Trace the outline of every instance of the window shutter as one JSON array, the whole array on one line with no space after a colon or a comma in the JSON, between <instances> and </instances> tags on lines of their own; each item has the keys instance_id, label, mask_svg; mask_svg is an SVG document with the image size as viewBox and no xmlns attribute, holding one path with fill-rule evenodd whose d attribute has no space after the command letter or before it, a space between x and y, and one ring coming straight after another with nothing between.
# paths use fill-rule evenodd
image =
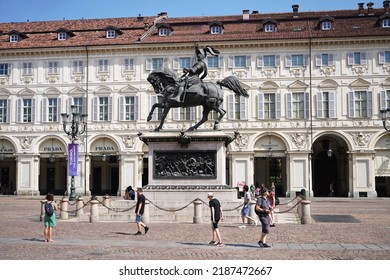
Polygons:
<instances>
[{"instance_id":1,"label":"window shutter","mask_svg":"<svg viewBox=\"0 0 390 280\"><path fill-rule=\"evenodd\" d=\"M18 99L17 102L17 119L18 123L22 123L23 118L22 113L22 99Z\"/></svg>"},{"instance_id":2,"label":"window shutter","mask_svg":"<svg viewBox=\"0 0 390 280\"><path fill-rule=\"evenodd\" d=\"M260 55L258 56L257 57L257 67L263 67L264 65L263 57L264 56Z\"/></svg>"},{"instance_id":3,"label":"window shutter","mask_svg":"<svg viewBox=\"0 0 390 280\"><path fill-rule=\"evenodd\" d=\"M322 92L318 92L317 97L317 118L323 118L323 94Z\"/></svg>"},{"instance_id":4,"label":"window shutter","mask_svg":"<svg viewBox=\"0 0 390 280\"><path fill-rule=\"evenodd\" d=\"M112 96L108 97L108 121L112 121L112 97L110 97Z\"/></svg>"},{"instance_id":5,"label":"window shutter","mask_svg":"<svg viewBox=\"0 0 390 280\"><path fill-rule=\"evenodd\" d=\"M373 103L372 98L373 96L372 91L368 91L367 94L367 117L370 118L373 116Z\"/></svg>"},{"instance_id":6,"label":"window shutter","mask_svg":"<svg viewBox=\"0 0 390 280\"><path fill-rule=\"evenodd\" d=\"M286 55L285 58L285 66L287 67L291 67L292 66L292 62L291 55Z\"/></svg>"},{"instance_id":7,"label":"window shutter","mask_svg":"<svg viewBox=\"0 0 390 280\"><path fill-rule=\"evenodd\" d=\"M57 122L60 122L61 120L61 112L62 104L62 100L61 98L57 98Z\"/></svg>"},{"instance_id":8,"label":"window shutter","mask_svg":"<svg viewBox=\"0 0 390 280\"><path fill-rule=\"evenodd\" d=\"M259 93L257 96L258 112L258 119L264 119L264 95L263 93Z\"/></svg>"},{"instance_id":9,"label":"window shutter","mask_svg":"<svg viewBox=\"0 0 390 280\"><path fill-rule=\"evenodd\" d=\"M276 93L275 100L276 104L275 105L276 109L275 116L276 119L280 119L281 117L281 95L280 93Z\"/></svg>"},{"instance_id":10,"label":"window shutter","mask_svg":"<svg viewBox=\"0 0 390 280\"><path fill-rule=\"evenodd\" d=\"M248 118L247 114L248 110L248 99L242 96L240 96L240 119L245 120L249 119Z\"/></svg>"},{"instance_id":11,"label":"window shutter","mask_svg":"<svg viewBox=\"0 0 390 280\"><path fill-rule=\"evenodd\" d=\"M388 109L387 106L387 98L386 91L381 91L380 94L380 110L384 110Z\"/></svg>"},{"instance_id":12,"label":"window shutter","mask_svg":"<svg viewBox=\"0 0 390 280\"><path fill-rule=\"evenodd\" d=\"M42 122L47 122L48 119L47 114L48 109L47 107L48 101L47 97L44 97L42 100Z\"/></svg>"},{"instance_id":13,"label":"window shutter","mask_svg":"<svg viewBox=\"0 0 390 280\"><path fill-rule=\"evenodd\" d=\"M152 69L152 58L147 58L146 61L146 69L147 71L151 71Z\"/></svg>"},{"instance_id":14,"label":"window shutter","mask_svg":"<svg viewBox=\"0 0 390 280\"><path fill-rule=\"evenodd\" d=\"M99 101L97 96L93 97L93 121L98 121L99 119L99 109L98 105Z\"/></svg>"},{"instance_id":15,"label":"window shutter","mask_svg":"<svg viewBox=\"0 0 390 280\"><path fill-rule=\"evenodd\" d=\"M329 118L336 118L336 93L334 92L329 92Z\"/></svg>"},{"instance_id":16,"label":"window shutter","mask_svg":"<svg viewBox=\"0 0 390 280\"><path fill-rule=\"evenodd\" d=\"M335 65L334 56L333 54L328 54L328 65L330 66L334 66Z\"/></svg>"},{"instance_id":17,"label":"window shutter","mask_svg":"<svg viewBox=\"0 0 390 280\"><path fill-rule=\"evenodd\" d=\"M173 60L173 69L179 69L180 67L180 59L178 57L174 57Z\"/></svg>"},{"instance_id":18,"label":"window shutter","mask_svg":"<svg viewBox=\"0 0 390 280\"><path fill-rule=\"evenodd\" d=\"M354 113L354 92L349 92L349 115L347 115L351 118L354 118L355 114Z\"/></svg>"},{"instance_id":19,"label":"window shutter","mask_svg":"<svg viewBox=\"0 0 390 280\"><path fill-rule=\"evenodd\" d=\"M348 53L347 56L347 62L349 66L355 65L354 64L354 53Z\"/></svg>"},{"instance_id":20,"label":"window shutter","mask_svg":"<svg viewBox=\"0 0 390 280\"><path fill-rule=\"evenodd\" d=\"M10 101L8 98L6 104L7 112L6 119L6 123L10 123Z\"/></svg>"},{"instance_id":21,"label":"window shutter","mask_svg":"<svg viewBox=\"0 0 390 280\"><path fill-rule=\"evenodd\" d=\"M168 65L168 59L167 58L163 58L163 66L161 67L167 67Z\"/></svg>"},{"instance_id":22,"label":"window shutter","mask_svg":"<svg viewBox=\"0 0 390 280\"><path fill-rule=\"evenodd\" d=\"M292 93L290 92L289 91L286 95L286 117L287 119L291 119L292 117Z\"/></svg>"},{"instance_id":23,"label":"window shutter","mask_svg":"<svg viewBox=\"0 0 390 280\"><path fill-rule=\"evenodd\" d=\"M246 57L246 67L250 67L251 65L251 56L249 55L247 56Z\"/></svg>"},{"instance_id":24,"label":"window shutter","mask_svg":"<svg viewBox=\"0 0 390 280\"><path fill-rule=\"evenodd\" d=\"M218 68L222 68L223 66L223 59L225 59L221 56L219 57L218 58Z\"/></svg>"},{"instance_id":25,"label":"window shutter","mask_svg":"<svg viewBox=\"0 0 390 280\"><path fill-rule=\"evenodd\" d=\"M309 55L303 55L303 66L307 66L309 63Z\"/></svg>"},{"instance_id":26,"label":"window shutter","mask_svg":"<svg viewBox=\"0 0 390 280\"><path fill-rule=\"evenodd\" d=\"M368 63L367 58L367 54L366 52L362 52L361 55L361 64L363 65L367 65Z\"/></svg>"},{"instance_id":27,"label":"window shutter","mask_svg":"<svg viewBox=\"0 0 390 280\"><path fill-rule=\"evenodd\" d=\"M378 55L378 63L381 65L385 64L385 52L379 52Z\"/></svg>"},{"instance_id":28,"label":"window shutter","mask_svg":"<svg viewBox=\"0 0 390 280\"><path fill-rule=\"evenodd\" d=\"M309 92L305 92L304 95L304 118L309 118L310 116L310 105L311 99L310 101L310 96Z\"/></svg>"},{"instance_id":29,"label":"window shutter","mask_svg":"<svg viewBox=\"0 0 390 280\"><path fill-rule=\"evenodd\" d=\"M180 112L181 108L173 108L173 120L180 120Z\"/></svg>"},{"instance_id":30,"label":"window shutter","mask_svg":"<svg viewBox=\"0 0 390 280\"><path fill-rule=\"evenodd\" d=\"M275 58L275 66L278 67L279 67L280 63L280 55L276 55Z\"/></svg>"},{"instance_id":31,"label":"window shutter","mask_svg":"<svg viewBox=\"0 0 390 280\"><path fill-rule=\"evenodd\" d=\"M235 116L234 107L234 95L228 95L228 119L233 120L234 120L234 114Z\"/></svg>"},{"instance_id":32,"label":"window shutter","mask_svg":"<svg viewBox=\"0 0 390 280\"><path fill-rule=\"evenodd\" d=\"M234 57L233 56L229 56L228 59L228 68L234 68Z\"/></svg>"},{"instance_id":33,"label":"window shutter","mask_svg":"<svg viewBox=\"0 0 390 280\"><path fill-rule=\"evenodd\" d=\"M35 113L35 99L32 99L31 102L31 123L35 123L35 116L36 118Z\"/></svg>"},{"instance_id":34,"label":"window shutter","mask_svg":"<svg viewBox=\"0 0 390 280\"><path fill-rule=\"evenodd\" d=\"M192 107L188 108L190 109L190 120L195 120L196 116L196 107Z\"/></svg>"},{"instance_id":35,"label":"window shutter","mask_svg":"<svg viewBox=\"0 0 390 280\"><path fill-rule=\"evenodd\" d=\"M158 103L158 96L156 95L154 95L150 97L150 106L151 104L150 109L154 104ZM157 121L158 119L158 108L156 107L153 113L152 117L152 121Z\"/></svg>"},{"instance_id":36,"label":"window shutter","mask_svg":"<svg viewBox=\"0 0 390 280\"><path fill-rule=\"evenodd\" d=\"M126 120L125 113L125 96L120 96L119 99L119 119L120 121L124 121Z\"/></svg>"},{"instance_id":37,"label":"window shutter","mask_svg":"<svg viewBox=\"0 0 390 280\"><path fill-rule=\"evenodd\" d=\"M316 66L322 66L322 54L316 54L315 58L316 64Z\"/></svg>"},{"instance_id":38,"label":"window shutter","mask_svg":"<svg viewBox=\"0 0 390 280\"><path fill-rule=\"evenodd\" d=\"M134 99L134 120L137 121L138 119L138 111L139 111L138 107L139 101L138 96L135 96Z\"/></svg>"}]
</instances>

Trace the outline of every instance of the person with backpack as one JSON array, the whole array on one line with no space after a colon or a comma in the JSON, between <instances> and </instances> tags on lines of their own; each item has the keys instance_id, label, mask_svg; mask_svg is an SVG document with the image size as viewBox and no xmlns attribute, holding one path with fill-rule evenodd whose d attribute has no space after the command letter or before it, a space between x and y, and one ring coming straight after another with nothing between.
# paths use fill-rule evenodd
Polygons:
<instances>
[{"instance_id":1,"label":"person with backpack","mask_svg":"<svg viewBox=\"0 0 390 280\"><path fill-rule=\"evenodd\" d=\"M58 208L56 204L53 200L54 200L54 198L53 194L49 193L48 195L47 193L46 200L47 200L44 205L45 210L44 223L44 234L45 242L51 242L53 241L52 237L53 233L53 228L57 226L56 216L55 211L59 209Z\"/></svg>"},{"instance_id":2,"label":"person with backpack","mask_svg":"<svg viewBox=\"0 0 390 280\"><path fill-rule=\"evenodd\" d=\"M266 237L269 233L270 229L270 219L269 215L270 211L270 207L269 200L268 201L269 192L266 188L262 188L261 190L261 194L256 203L255 210L256 213L259 217L262 227L262 229L260 237L258 244L260 248L267 248L272 247L266 243Z\"/></svg>"}]
</instances>

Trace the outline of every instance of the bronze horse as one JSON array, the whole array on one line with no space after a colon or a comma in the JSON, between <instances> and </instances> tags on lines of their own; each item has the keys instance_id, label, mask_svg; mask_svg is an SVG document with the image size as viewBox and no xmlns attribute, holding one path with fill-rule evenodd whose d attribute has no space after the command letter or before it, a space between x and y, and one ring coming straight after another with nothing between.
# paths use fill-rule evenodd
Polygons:
<instances>
[{"instance_id":1,"label":"bronze horse","mask_svg":"<svg viewBox=\"0 0 390 280\"><path fill-rule=\"evenodd\" d=\"M147 79L152 85L156 94L162 94L163 96L162 102L153 104L148 116L147 121L149 122L152 118L155 108L162 108L163 111L159 126L153 131L159 131L162 129L165 119L171 108L201 106L203 107L202 119L193 126L188 129L189 132L197 129L201 125L208 120L208 113L213 110L219 114L214 124L214 130L218 130L220 121L227 112L222 108L223 98L223 92L222 87L225 87L231 90L237 94L245 97L249 97L249 95L245 89L241 86L238 80L235 76L229 76L216 84L211 82L203 82L186 90L186 94L184 96L183 102L172 100L180 86L182 82L175 71L165 68L152 71L149 75Z\"/></svg>"}]
</instances>

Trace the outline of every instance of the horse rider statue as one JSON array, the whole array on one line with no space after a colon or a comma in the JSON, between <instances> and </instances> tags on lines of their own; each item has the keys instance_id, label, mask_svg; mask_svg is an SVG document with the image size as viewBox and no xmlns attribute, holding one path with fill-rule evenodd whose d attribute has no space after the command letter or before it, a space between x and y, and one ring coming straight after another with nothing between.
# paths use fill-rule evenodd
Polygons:
<instances>
[{"instance_id":1,"label":"horse rider statue","mask_svg":"<svg viewBox=\"0 0 390 280\"><path fill-rule=\"evenodd\" d=\"M176 91L176 95L173 96L171 100L181 103L184 101L186 92L201 92L200 88L200 84L207 75L207 65L204 60L207 56L207 53L217 57L220 52L212 47L208 46L200 49L197 43L195 46L195 51L197 62L190 68L184 68L183 71L184 74L182 75L178 84L177 85L178 87Z\"/></svg>"}]
</instances>

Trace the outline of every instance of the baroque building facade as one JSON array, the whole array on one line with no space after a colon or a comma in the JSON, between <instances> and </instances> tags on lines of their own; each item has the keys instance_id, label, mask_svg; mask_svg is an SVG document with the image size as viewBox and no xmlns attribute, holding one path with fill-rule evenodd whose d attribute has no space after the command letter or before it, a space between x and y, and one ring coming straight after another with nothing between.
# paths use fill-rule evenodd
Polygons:
<instances>
[{"instance_id":1,"label":"baroque building facade","mask_svg":"<svg viewBox=\"0 0 390 280\"><path fill-rule=\"evenodd\" d=\"M218 57L207 56L208 74L205 80L215 82L229 75L237 76L250 96L246 99L226 90L224 108L228 112L219 124L222 131L230 136L239 131L238 137L227 147L225 184L234 188L247 184L275 182L277 195L290 197L304 189L313 197L329 196L331 183L336 197L367 197L390 196L390 134L383 129L380 110L390 108L390 16L389 1L383 1L383 7L359 4L349 10L299 12L299 5L292 5L292 12L267 14L244 10L239 15L226 16L171 18L164 12L154 17L145 17L12 23L0 23L0 120L1 194L43 195L50 191L59 195L67 193L70 187L70 178L67 173L67 146L71 141L63 130L61 112L70 114L72 105L80 113L88 115L86 129L79 137L78 174L75 182L77 195L123 195L127 186L144 186L148 184L148 146L139 139L139 133L151 132L159 123L160 109L147 123L148 110L160 99L146 80L151 71L160 67L173 68L179 75L194 62L194 44L213 46L221 52ZM170 111L163 130L180 134L201 119L200 108L177 108ZM199 128L202 132L212 130L214 114L210 114L210 120Z\"/></svg>"}]
</instances>

